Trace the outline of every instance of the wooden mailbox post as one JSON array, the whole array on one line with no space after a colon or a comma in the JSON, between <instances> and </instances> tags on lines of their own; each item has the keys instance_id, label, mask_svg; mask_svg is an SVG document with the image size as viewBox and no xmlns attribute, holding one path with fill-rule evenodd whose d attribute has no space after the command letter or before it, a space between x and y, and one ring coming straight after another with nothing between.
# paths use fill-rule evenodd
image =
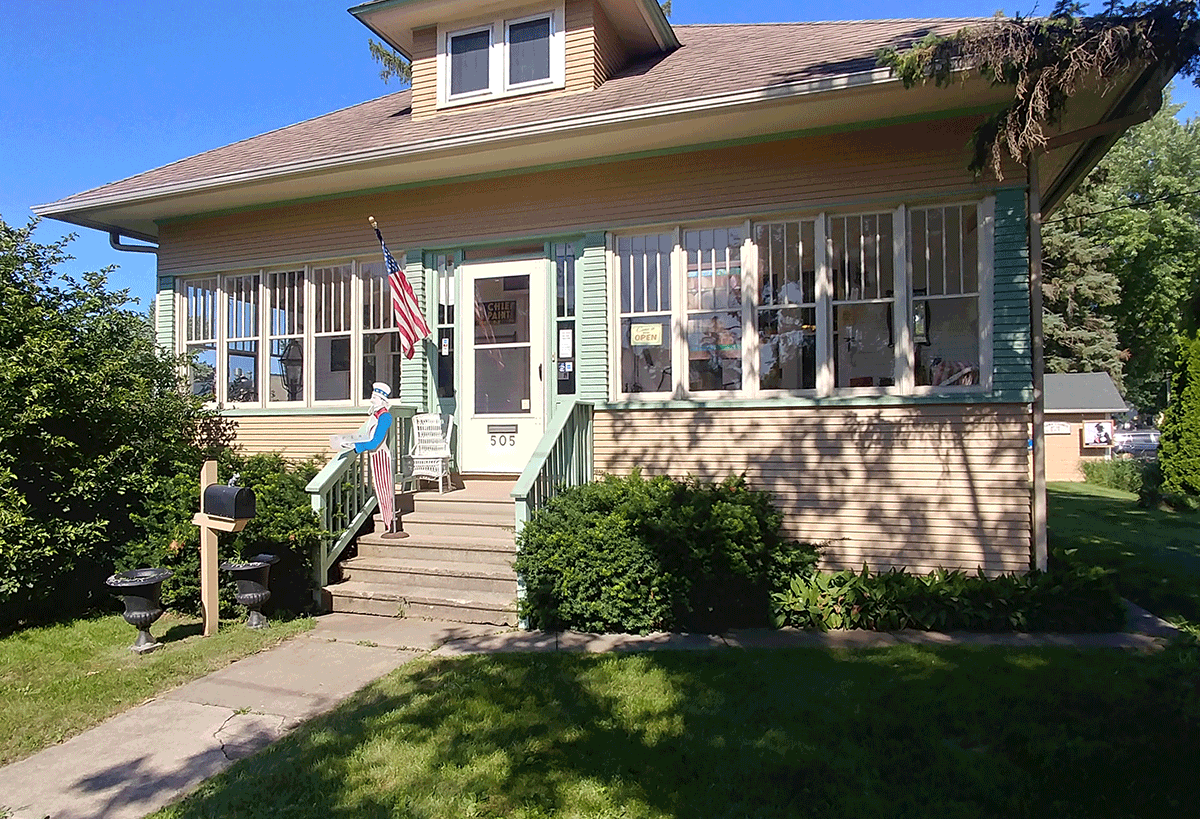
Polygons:
<instances>
[{"instance_id":1,"label":"wooden mailbox post","mask_svg":"<svg viewBox=\"0 0 1200 819\"><path fill-rule=\"evenodd\" d=\"M204 498L208 487L218 484L217 462L210 460L203 465L200 476L201 511L193 517L192 522L200 528L200 581L203 618L203 636L210 636L217 632L219 619L218 579L218 532L240 532L249 521L249 517L234 518L220 517L205 513Z\"/></svg>"}]
</instances>

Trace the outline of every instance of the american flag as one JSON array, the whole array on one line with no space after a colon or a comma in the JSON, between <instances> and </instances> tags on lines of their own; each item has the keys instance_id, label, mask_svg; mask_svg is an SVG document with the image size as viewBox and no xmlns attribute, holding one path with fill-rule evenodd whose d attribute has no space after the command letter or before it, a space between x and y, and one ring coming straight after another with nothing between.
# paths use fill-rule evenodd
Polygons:
<instances>
[{"instance_id":1,"label":"american flag","mask_svg":"<svg viewBox=\"0 0 1200 819\"><path fill-rule=\"evenodd\" d=\"M400 334L402 351L406 358L411 359L415 352L415 343L431 335L430 330L424 319L419 303L411 286L400 267L388 249L380 231L376 225L375 231L382 248L387 268L396 325Z\"/></svg>"}]
</instances>

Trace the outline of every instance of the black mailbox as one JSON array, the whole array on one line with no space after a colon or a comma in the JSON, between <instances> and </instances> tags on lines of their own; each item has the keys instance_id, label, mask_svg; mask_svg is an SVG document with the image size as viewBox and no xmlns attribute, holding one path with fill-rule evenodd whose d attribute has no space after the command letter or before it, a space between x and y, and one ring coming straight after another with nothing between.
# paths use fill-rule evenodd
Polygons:
<instances>
[{"instance_id":1,"label":"black mailbox","mask_svg":"<svg viewBox=\"0 0 1200 819\"><path fill-rule=\"evenodd\" d=\"M203 494L202 511L210 516L229 519L249 519L256 516L256 499L253 490L243 487L215 484L206 487Z\"/></svg>"}]
</instances>

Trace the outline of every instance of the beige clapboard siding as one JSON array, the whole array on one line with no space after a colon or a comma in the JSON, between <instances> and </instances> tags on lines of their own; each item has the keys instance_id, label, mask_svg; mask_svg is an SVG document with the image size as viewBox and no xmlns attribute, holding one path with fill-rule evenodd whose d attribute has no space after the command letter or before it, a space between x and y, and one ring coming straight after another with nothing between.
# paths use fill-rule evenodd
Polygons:
<instances>
[{"instance_id":1,"label":"beige clapboard siding","mask_svg":"<svg viewBox=\"0 0 1200 819\"><path fill-rule=\"evenodd\" d=\"M1107 454L1103 448L1083 448L1082 426L1084 421L1105 420L1105 413L1079 414L1046 413L1045 419L1050 422L1066 422L1071 424L1070 434L1049 434L1045 435L1046 449L1046 463L1047 481L1084 481L1082 466L1083 462L1104 460Z\"/></svg>"},{"instance_id":2,"label":"beige clapboard siding","mask_svg":"<svg viewBox=\"0 0 1200 819\"><path fill-rule=\"evenodd\" d=\"M366 214L373 214L409 247L453 246L460 243L543 235L558 231L615 228L702 218L736 218L788 209L805 210L874 197L886 200L982 187L968 174L965 146L977 119L967 118L833 135L825 135L609 163L292 205L165 224L160 229L159 272L168 274L231 269L280 262L320 259L371 251L371 232L364 227Z\"/></svg>"},{"instance_id":3,"label":"beige clapboard siding","mask_svg":"<svg viewBox=\"0 0 1200 819\"><path fill-rule=\"evenodd\" d=\"M595 418L595 468L598 474L626 474L638 467L646 474L690 475L706 480L720 480L729 475L745 473L751 485L771 492L785 516L784 530L795 539L822 544L822 566L833 569L869 566L882 570L903 566L922 573L938 567L997 573L1029 569L1030 518L1027 441L1028 417L1025 405L980 404L888 407L819 407L664 409L598 409Z\"/></svg>"},{"instance_id":4,"label":"beige clapboard siding","mask_svg":"<svg viewBox=\"0 0 1200 819\"><path fill-rule=\"evenodd\" d=\"M299 415L237 416L236 444L247 454L278 452L289 458L300 459L316 456L326 460L334 454L329 445L329 435L353 432L359 427L366 413L365 409L362 417L351 415Z\"/></svg>"},{"instance_id":5,"label":"beige clapboard siding","mask_svg":"<svg viewBox=\"0 0 1200 819\"><path fill-rule=\"evenodd\" d=\"M565 91L570 92L585 91L594 88L595 43L593 30L594 0L569 0L565 4L564 12L565 42Z\"/></svg>"},{"instance_id":6,"label":"beige clapboard siding","mask_svg":"<svg viewBox=\"0 0 1200 819\"><path fill-rule=\"evenodd\" d=\"M628 59L627 51L609 17L597 0L593 0L593 20L595 57L593 81L594 87L598 87L623 68Z\"/></svg>"},{"instance_id":7,"label":"beige clapboard siding","mask_svg":"<svg viewBox=\"0 0 1200 819\"><path fill-rule=\"evenodd\" d=\"M433 115L436 111L437 97L437 30L436 26L413 30L413 57L412 61L411 106L413 119L419 119Z\"/></svg>"}]
</instances>

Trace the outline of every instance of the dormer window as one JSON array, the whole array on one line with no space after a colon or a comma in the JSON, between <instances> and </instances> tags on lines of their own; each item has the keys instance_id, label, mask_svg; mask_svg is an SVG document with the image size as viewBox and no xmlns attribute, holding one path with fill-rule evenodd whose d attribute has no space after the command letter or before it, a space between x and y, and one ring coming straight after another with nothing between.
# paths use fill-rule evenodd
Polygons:
<instances>
[{"instance_id":1,"label":"dormer window","mask_svg":"<svg viewBox=\"0 0 1200 819\"><path fill-rule=\"evenodd\" d=\"M562 22L564 9L560 6L514 16L478 21L472 25L439 27L439 65L438 106L452 106L489 99L564 87L565 46Z\"/></svg>"}]
</instances>

